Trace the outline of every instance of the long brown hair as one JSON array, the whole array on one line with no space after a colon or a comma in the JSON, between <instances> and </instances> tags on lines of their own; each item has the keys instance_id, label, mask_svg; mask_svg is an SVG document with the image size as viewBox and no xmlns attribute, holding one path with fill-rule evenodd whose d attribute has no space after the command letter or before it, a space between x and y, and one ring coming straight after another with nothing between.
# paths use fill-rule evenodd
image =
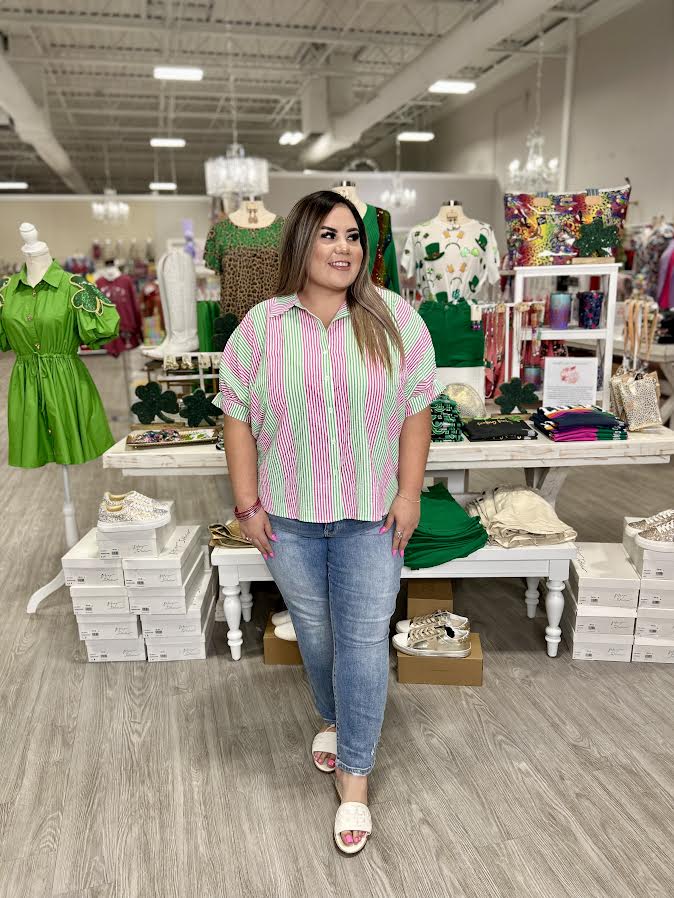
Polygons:
<instances>
[{"instance_id":1,"label":"long brown hair","mask_svg":"<svg viewBox=\"0 0 674 898\"><path fill-rule=\"evenodd\" d=\"M352 325L360 353L380 362L390 373L392 369L391 344L398 350L401 360L404 355L402 340L396 323L370 278L368 267L368 242L363 221L357 209L353 203L334 191L322 190L305 196L297 202L285 220L279 249L280 261L277 295L286 296L300 292L305 287L311 255L322 224L329 213L337 205L344 205L351 211L358 227L359 239L363 252L361 267L355 280L347 290L347 302L351 315Z\"/></svg>"}]
</instances>

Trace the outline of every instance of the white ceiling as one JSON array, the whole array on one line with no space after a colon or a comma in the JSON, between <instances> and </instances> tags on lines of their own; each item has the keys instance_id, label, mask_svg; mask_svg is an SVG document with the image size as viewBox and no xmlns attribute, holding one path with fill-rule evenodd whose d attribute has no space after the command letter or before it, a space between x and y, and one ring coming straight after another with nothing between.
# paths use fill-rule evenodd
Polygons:
<instances>
[{"instance_id":1,"label":"white ceiling","mask_svg":"<svg viewBox=\"0 0 674 898\"><path fill-rule=\"evenodd\" d=\"M223 153L232 139L232 107L235 103L239 139L249 155L260 154L282 169L301 169L301 147L281 147L277 139L284 129L301 129L301 93L308 80L325 74L351 87L355 104L367 102L399 71L416 60L423 66L424 49L470 16L479 29L479 16L502 0L313 0L182 0L68 0L34 0L26 4L4 0L0 6L0 31L6 37L6 57L38 104L47 110L53 133L92 192L101 191L105 182L105 158L107 154L112 182L120 193L142 193L155 175L155 158L160 180L177 179L181 193L204 193L203 160ZM435 119L445 99L424 93L368 129L358 143L327 160L325 166L333 170L356 158L376 154L402 126L415 127ZM0 127L0 180L14 177L27 180L35 192L63 192L65 187L29 144L20 142L9 123ZM503 33L503 40L477 56L469 67L454 71L448 59L446 77L490 78L509 62L532 63L538 19L516 34ZM545 30L559 28L569 10L591 14L598 7L619 9L619 0L563 0L544 18ZM198 83L159 82L151 75L154 64L167 63L203 66L206 78ZM169 134L184 137L189 144L182 150L150 150L149 137Z\"/></svg>"}]
</instances>

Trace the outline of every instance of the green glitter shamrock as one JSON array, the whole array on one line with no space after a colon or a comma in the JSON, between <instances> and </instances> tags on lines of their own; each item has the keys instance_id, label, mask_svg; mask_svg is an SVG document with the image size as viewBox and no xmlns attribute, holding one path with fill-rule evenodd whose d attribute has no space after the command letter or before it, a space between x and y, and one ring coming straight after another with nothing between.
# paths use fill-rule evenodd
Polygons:
<instances>
[{"instance_id":1,"label":"green glitter shamrock","mask_svg":"<svg viewBox=\"0 0 674 898\"><path fill-rule=\"evenodd\" d=\"M502 384L500 388L500 395L494 400L500 407L502 414L510 414L517 408L523 411L528 406L536 405L539 401L532 384L523 384L519 377L515 377L510 381Z\"/></svg>"},{"instance_id":2,"label":"green glitter shamrock","mask_svg":"<svg viewBox=\"0 0 674 898\"><path fill-rule=\"evenodd\" d=\"M222 352L229 339L239 323L237 316L232 313L227 313L226 315L218 317L214 322L214 328L212 342L214 351Z\"/></svg>"},{"instance_id":3,"label":"green glitter shamrock","mask_svg":"<svg viewBox=\"0 0 674 898\"><path fill-rule=\"evenodd\" d=\"M207 396L202 389L198 388L190 395L183 397L183 405L179 413L182 418L185 418L189 427L198 427L203 421L208 425L212 426L216 423L215 418L222 415L222 411L211 403L214 396Z\"/></svg>"},{"instance_id":4,"label":"green glitter shamrock","mask_svg":"<svg viewBox=\"0 0 674 898\"><path fill-rule=\"evenodd\" d=\"M83 309L98 316L101 315L104 306L114 307L114 303L109 300L96 286L88 281L83 277L79 275L70 275L70 283L79 289L71 298L71 303L74 309Z\"/></svg>"},{"instance_id":5,"label":"green glitter shamrock","mask_svg":"<svg viewBox=\"0 0 674 898\"><path fill-rule=\"evenodd\" d=\"M618 227L614 225L606 226L601 218L597 217L589 224L580 224L580 234L576 242L579 257L600 257L610 255L612 248L618 246L619 240Z\"/></svg>"},{"instance_id":6,"label":"green glitter shamrock","mask_svg":"<svg viewBox=\"0 0 674 898\"><path fill-rule=\"evenodd\" d=\"M175 414L178 410L178 403L176 394L169 390L162 392L161 386L155 381L136 387L135 393L140 401L133 404L130 409L137 417L140 423L147 425L153 423L156 417L166 423L175 423L175 421L165 416L164 412Z\"/></svg>"}]
</instances>

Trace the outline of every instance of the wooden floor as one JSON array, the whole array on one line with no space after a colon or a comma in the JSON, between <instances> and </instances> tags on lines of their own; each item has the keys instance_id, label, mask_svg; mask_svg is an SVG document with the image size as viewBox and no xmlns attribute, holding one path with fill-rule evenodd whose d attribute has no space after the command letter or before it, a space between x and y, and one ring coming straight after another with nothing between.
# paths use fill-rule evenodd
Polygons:
<instances>
[{"instance_id":1,"label":"wooden floor","mask_svg":"<svg viewBox=\"0 0 674 898\"><path fill-rule=\"evenodd\" d=\"M312 769L308 750L317 722L301 668L266 668L260 659L265 602L257 602L240 663L229 660L223 623L216 626L215 651L206 662L88 665L64 588L31 617L24 613L29 594L56 574L63 549L60 470L53 466L30 472L6 467L5 401L12 357L0 358L3 487L2 620L0 631L0 892L1 898L161 898L430 896L490 898L586 898L671 897L674 891L671 861L674 791L674 666L571 662L563 642L557 660L544 655L544 614L527 621L520 583L470 580L457 588L457 608L469 614L485 648L485 684L481 689L398 685L392 670L388 709L371 791L375 834L364 852L351 860L336 853L331 832L337 802L330 778ZM672 467L631 467L572 471L557 510L587 540L619 540L623 513L651 514L674 496ZM134 479L132 486L161 498L176 498L181 519L216 520L211 478ZM94 524L99 494L106 488L128 488L129 481L93 462L72 472L81 531ZM111 415L125 411L120 361L96 357L88 363ZM475 487L500 482L496 472L473 478ZM523 482L517 471L505 479Z\"/></svg>"}]
</instances>

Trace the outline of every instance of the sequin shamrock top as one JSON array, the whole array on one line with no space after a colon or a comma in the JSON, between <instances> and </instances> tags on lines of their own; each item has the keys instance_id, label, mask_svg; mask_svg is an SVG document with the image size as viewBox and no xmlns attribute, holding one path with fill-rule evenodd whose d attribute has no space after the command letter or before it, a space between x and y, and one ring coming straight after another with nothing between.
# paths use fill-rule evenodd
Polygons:
<instances>
[{"instance_id":1,"label":"sequin shamrock top","mask_svg":"<svg viewBox=\"0 0 674 898\"><path fill-rule=\"evenodd\" d=\"M80 275L67 273L56 261L52 263L39 283L32 287L28 282L25 269L8 279L0 279L0 350L14 350L16 357L9 384L8 411L9 465L32 468L48 463L79 464L98 457L114 443L98 392L86 366L78 356L79 345L99 348L118 335L119 315L114 305L92 284Z\"/></svg>"},{"instance_id":2,"label":"sequin shamrock top","mask_svg":"<svg viewBox=\"0 0 674 898\"><path fill-rule=\"evenodd\" d=\"M273 296L276 290L279 264L278 251L284 219L278 217L268 226L260 228L238 227L227 217L211 226L204 248L204 262L206 266L220 275L221 287L220 306L222 315L234 313L239 321L256 304Z\"/></svg>"},{"instance_id":3,"label":"sequin shamrock top","mask_svg":"<svg viewBox=\"0 0 674 898\"><path fill-rule=\"evenodd\" d=\"M407 277L415 276L418 290L423 300L436 298L456 302L462 299L477 300L485 283L495 284L499 276L499 254L496 240L490 225L474 220L468 220L458 226L451 226L445 221L436 217L413 228L408 235L402 255L401 266Z\"/></svg>"}]
</instances>

